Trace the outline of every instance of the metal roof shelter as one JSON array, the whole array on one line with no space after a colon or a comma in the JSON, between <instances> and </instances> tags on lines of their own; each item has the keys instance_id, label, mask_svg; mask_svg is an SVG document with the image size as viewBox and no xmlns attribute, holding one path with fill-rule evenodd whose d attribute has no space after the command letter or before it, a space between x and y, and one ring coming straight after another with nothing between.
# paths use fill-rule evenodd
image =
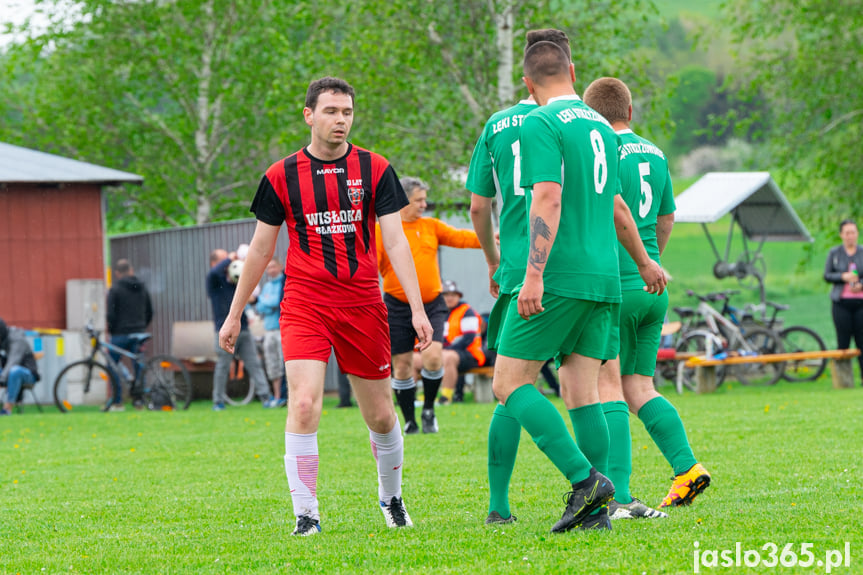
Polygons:
<instances>
[{"instance_id":1,"label":"metal roof shelter","mask_svg":"<svg viewBox=\"0 0 863 575\"><path fill-rule=\"evenodd\" d=\"M13 184L13 183L62 184L83 183L105 185L117 185L123 183L141 184L144 180L142 176L25 148L0 142L0 183Z\"/></svg>"},{"instance_id":2,"label":"metal roof shelter","mask_svg":"<svg viewBox=\"0 0 863 575\"><path fill-rule=\"evenodd\" d=\"M766 268L761 250L765 242L813 242L812 237L786 198L768 172L711 172L701 178L676 198L675 223L701 223L717 259L713 274L719 279L734 276L741 280L751 276L757 280L760 288L762 303L764 299L764 279ZM731 218L724 255L721 255L706 225L715 222L729 214ZM736 224L742 232L744 252L736 262L729 262L730 250ZM757 248L750 250L749 242L757 242Z\"/></svg>"},{"instance_id":3,"label":"metal roof shelter","mask_svg":"<svg viewBox=\"0 0 863 575\"><path fill-rule=\"evenodd\" d=\"M731 212L747 239L762 241L796 241L813 242L812 237L768 172L712 172L705 175L676 198L675 222L684 223L712 223Z\"/></svg>"}]
</instances>

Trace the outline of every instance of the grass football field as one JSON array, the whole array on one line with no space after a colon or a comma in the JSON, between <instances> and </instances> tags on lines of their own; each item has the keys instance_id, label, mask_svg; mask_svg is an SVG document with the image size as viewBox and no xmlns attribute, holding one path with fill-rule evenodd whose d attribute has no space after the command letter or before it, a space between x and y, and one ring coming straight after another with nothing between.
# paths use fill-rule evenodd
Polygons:
<instances>
[{"instance_id":1,"label":"grass football field","mask_svg":"<svg viewBox=\"0 0 863 575\"><path fill-rule=\"evenodd\" d=\"M828 551L850 548L850 567L832 567L832 573L863 573L863 535L860 528L861 490L860 438L863 433L863 389L832 390L828 376L809 384L780 384L771 388L744 388L732 381L713 395L678 394L662 388L680 412L696 454L713 474L713 484L691 507L674 509L667 520L614 521L612 532L551 535L549 529L563 511L567 483L524 433L511 488L511 501L517 524L487 528L486 434L493 405L468 402L438 409L440 434L407 436L403 496L416 527L389 531L377 504L375 467L358 409L336 409L334 398L326 398L319 439L321 462L319 486L323 534L306 538L289 537L294 524L282 462L284 410L264 410L258 404L212 413L209 402L194 402L189 411L102 413L78 409L64 416L50 407L41 415L30 405L22 415L0 418L0 534L2 534L1 573L693 573L696 551L758 550L768 563L771 544L800 553L802 544L811 543L815 561L826 561ZM633 494L656 505L670 486L670 469L637 418L633 418ZM826 573L816 562L812 567L699 567L701 573Z\"/></svg>"}]
</instances>

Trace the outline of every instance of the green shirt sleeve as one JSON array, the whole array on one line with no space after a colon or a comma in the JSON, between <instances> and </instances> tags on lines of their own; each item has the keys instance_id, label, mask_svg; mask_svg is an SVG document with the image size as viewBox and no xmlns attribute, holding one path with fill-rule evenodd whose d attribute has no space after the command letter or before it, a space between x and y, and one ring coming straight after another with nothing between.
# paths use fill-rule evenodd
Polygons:
<instances>
[{"instance_id":1,"label":"green shirt sleeve","mask_svg":"<svg viewBox=\"0 0 863 575\"><path fill-rule=\"evenodd\" d=\"M486 140L487 126L480 136L476 144L471 158L466 186L469 191L478 195L492 198L496 196L496 189L494 185L493 164L491 155L488 149Z\"/></svg>"}]
</instances>

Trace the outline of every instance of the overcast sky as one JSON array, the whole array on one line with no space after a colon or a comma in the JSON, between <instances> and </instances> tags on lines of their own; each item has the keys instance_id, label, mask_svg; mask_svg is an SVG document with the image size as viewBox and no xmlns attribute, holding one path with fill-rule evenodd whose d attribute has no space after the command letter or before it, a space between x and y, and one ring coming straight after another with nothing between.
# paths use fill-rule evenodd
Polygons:
<instances>
[{"instance_id":1,"label":"overcast sky","mask_svg":"<svg viewBox=\"0 0 863 575\"><path fill-rule=\"evenodd\" d=\"M19 25L23 23L26 18L34 13L35 8L35 4L34 0L0 0L0 46L4 46L12 41L13 37L7 34L1 33L5 30L6 24L11 23L15 25Z\"/></svg>"}]
</instances>

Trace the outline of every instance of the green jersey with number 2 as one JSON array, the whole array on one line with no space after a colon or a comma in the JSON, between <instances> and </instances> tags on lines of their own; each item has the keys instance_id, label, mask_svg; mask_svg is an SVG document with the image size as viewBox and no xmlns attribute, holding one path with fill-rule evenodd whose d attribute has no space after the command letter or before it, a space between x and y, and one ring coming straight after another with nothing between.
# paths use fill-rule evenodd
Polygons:
<instances>
[{"instance_id":1,"label":"green jersey with number 2","mask_svg":"<svg viewBox=\"0 0 863 575\"><path fill-rule=\"evenodd\" d=\"M543 277L545 291L563 297L603 302L620 302L621 297L618 263L618 244L614 223L614 197L619 190L618 136L603 117L583 103L577 95L553 98L545 105L528 114L521 129L521 187L532 191L525 196L529 215L533 185L542 182L556 182L562 185L560 221L556 238L548 257Z\"/></svg>"},{"instance_id":2,"label":"green jersey with number 2","mask_svg":"<svg viewBox=\"0 0 863 575\"><path fill-rule=\"evenodd\" d=\"M481 196L493 198L500 193L501 200L499 233L500 237L500 265L494 277L503 293L508 294L523 280L527 262L527 222L523 190L520 186L520 150L519 133L522 121L527 114L538 107L534 101L522 100L514 106L496 113L489 118L480 137L477 142L472 156L466 186L469 191Z\"/></svg>"},{"instance_id":3,"label":"green jersey with number 2","mask_svg":"<svg viewBox=\"0 0 863 575\"><path fill-rule=\"evenodd\" d=\"M620 154L620 170L621 194L631 211L644 246L650 258L660 264L660 257L656 231L657 217L673 213L675 209L671 178L669 172L667 159L662 151L651 142L626 129L617 132L621 139ZM621 285L622 291L641 290L645 285L638 272L637 264L621 246L619 250L619 258Z\"/></svg>"}]
</instances>

